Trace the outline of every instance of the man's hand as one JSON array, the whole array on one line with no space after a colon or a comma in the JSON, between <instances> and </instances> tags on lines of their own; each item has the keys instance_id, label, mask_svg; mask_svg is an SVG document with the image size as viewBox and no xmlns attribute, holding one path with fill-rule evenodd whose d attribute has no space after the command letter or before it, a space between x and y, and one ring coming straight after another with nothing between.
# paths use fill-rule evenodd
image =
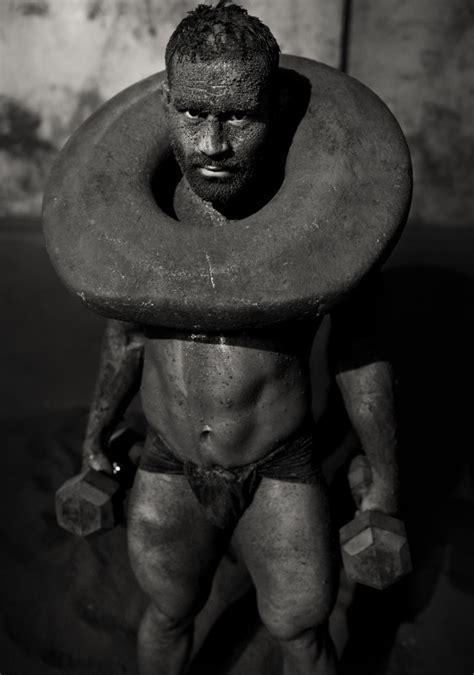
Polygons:
<instances>
[{"instance_id":1,"label":"man's hand","mask_svg":"<svg viewBox=\"0 0 474 675\"><path fill-rule=\"evenodd\" d=\"M97 451L84 450L83 454L82 471L87 471L90 467L96 471L101 471L110 475L114 474L113 473L113 468L111 463L103 451Z\"/></svg>"},{"instance_id":2,"label":"man's hand","mask_svg":"<svg viewBox=\"0 0 474 675\"><path fill-rule=\"evenodd\" d=\"M394 469L390 472L386 471L382 476L374 469L366 455L358 455L352 459L348 472L348 480L352 495L357 508L357 515L366 511L376 511L390 515L397 513L398 507L398 480L397 473Z\"/></svg>"},{"instance_id":3,"label":"man's hand","mask_svg":"<svg viewBox=\"0 0 474 675\"><path fill-rule=\"evenodd\" d=\"M372 472L373 478L372 483L364 490L361 503L358 510L361 512L372 510L381 512L390 515L395 515L398 511L398 481L391 479L382 479Z\"/></svg>"}]
</instances>

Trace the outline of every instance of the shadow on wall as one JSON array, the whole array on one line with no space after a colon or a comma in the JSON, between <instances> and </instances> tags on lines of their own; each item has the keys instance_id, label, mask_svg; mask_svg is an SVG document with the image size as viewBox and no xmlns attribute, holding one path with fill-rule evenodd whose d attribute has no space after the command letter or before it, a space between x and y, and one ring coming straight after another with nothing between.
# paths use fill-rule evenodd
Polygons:
<instances>
[{"instance_id":1,"label":"shadow on wall","mask_svg":"<svg viewBox=\"0 0 474 675\"><path fill-rule=\"evenodd\" d=\"M92 88L81 91L74 96L75 105L67 121L60 120L60 116L56 115L51 123L55 133L50 137L44 136L44 121L40 112L29 106L28 100L20 101L15 98L0 94L0 166L2 170L2 182L0 186L0 216L8 216L10 212L19 215L37 214L41 213L41 201L44 188L52 165L61 147L78 126L94 112L103 102L97 90Z\"/></svg>"},{"instance_id":2,"label":"shadow on wall","mask_svg":"<svg viewBox=\"0 0 474 675\"><path fill-rule=\"evenodd\" d=\"M383 673L400 623L413 621L429 604L442 571L456 589L469 596L474 595L474 544L471 537L474 524L472 429L474 359L472 349L474 342L474 284L471 278L433 268L408 268L385 273L389 309L384 319L384 338L393 357L398 383L400 452L403 508L413 560L413 573L383 594L358 586L348 618L350 638L343 656L344 673L362 673L372 675ZM443 650L443 634L431 635L432 645L424 645L427 651L438 641L437 650ZM393 670L401 675L409 671ZM443 617L439 617L439 626L443 625Z\"/></svg>"}]
</instances>

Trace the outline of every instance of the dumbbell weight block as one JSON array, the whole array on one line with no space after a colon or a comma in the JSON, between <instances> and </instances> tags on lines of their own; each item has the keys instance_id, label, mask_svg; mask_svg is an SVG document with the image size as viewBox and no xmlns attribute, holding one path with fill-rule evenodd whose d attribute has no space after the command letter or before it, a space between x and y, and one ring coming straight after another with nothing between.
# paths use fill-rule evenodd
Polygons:
<instances>
[{"instance_id":1,"label":"dumbbell weight block","mask_svg":"<svg viewBox=\"0 0 474 675\"><path fill-rule=\"evenodd\" d=\"M84 537L96 532L109 530L113 528L123 515L123 509L124 491L118 482L113 477L101 472L89 469L66 481L56 493L56 512L58 524L65 529L74 534Z\"/></svg>"},{"instance_id":2,"label":"dumbbell weight block","mask_svg":"<svg viewBox=\"0 0 474 675\"><path fill-rule=\"evenodd\" d=\"M340 540L343 563L348 578L359 583L381 590L385 589L412 571L410 553L406 537L405 527L402 521L377 511L364 511L340 530Z\"/></svg>"}]
</instances>

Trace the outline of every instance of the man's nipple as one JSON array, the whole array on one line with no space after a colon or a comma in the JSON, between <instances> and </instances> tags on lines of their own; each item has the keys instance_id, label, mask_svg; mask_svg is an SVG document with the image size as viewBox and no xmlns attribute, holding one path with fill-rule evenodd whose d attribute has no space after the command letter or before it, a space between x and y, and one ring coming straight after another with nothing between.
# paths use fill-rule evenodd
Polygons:
<instances>
[{"instance_id":1,"label":"man's nipple","mask_svg":"<svg viewBox=\"0 0 474 675\"><path fill-rule=\"evenodd\" d=\"M212 431L211 427L208 425L204 425L200 434L202 440L206 440L210 435Z\"/></svg>"}]
</instances>

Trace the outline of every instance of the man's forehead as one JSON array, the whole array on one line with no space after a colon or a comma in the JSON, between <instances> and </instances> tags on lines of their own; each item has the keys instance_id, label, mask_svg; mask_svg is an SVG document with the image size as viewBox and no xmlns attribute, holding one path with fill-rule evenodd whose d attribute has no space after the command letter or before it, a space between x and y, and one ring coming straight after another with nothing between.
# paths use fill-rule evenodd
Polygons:
<instances>
[{"instance_id":1,"label":"man's forehead","mask_svg":"<svg viewBox=\"0 0 474 675\"><path fill-rule=\"evenodd\" d=\"M207 62L193 62L186 60L173 64L170 88L172 97L176 102L196 101L220 103L224 101L231 103L237 103L245 107L258 107L266 98L269 85L268 77L260 59L244 60L228 60L220 59Z\"/></svg>"}]
</instances>

